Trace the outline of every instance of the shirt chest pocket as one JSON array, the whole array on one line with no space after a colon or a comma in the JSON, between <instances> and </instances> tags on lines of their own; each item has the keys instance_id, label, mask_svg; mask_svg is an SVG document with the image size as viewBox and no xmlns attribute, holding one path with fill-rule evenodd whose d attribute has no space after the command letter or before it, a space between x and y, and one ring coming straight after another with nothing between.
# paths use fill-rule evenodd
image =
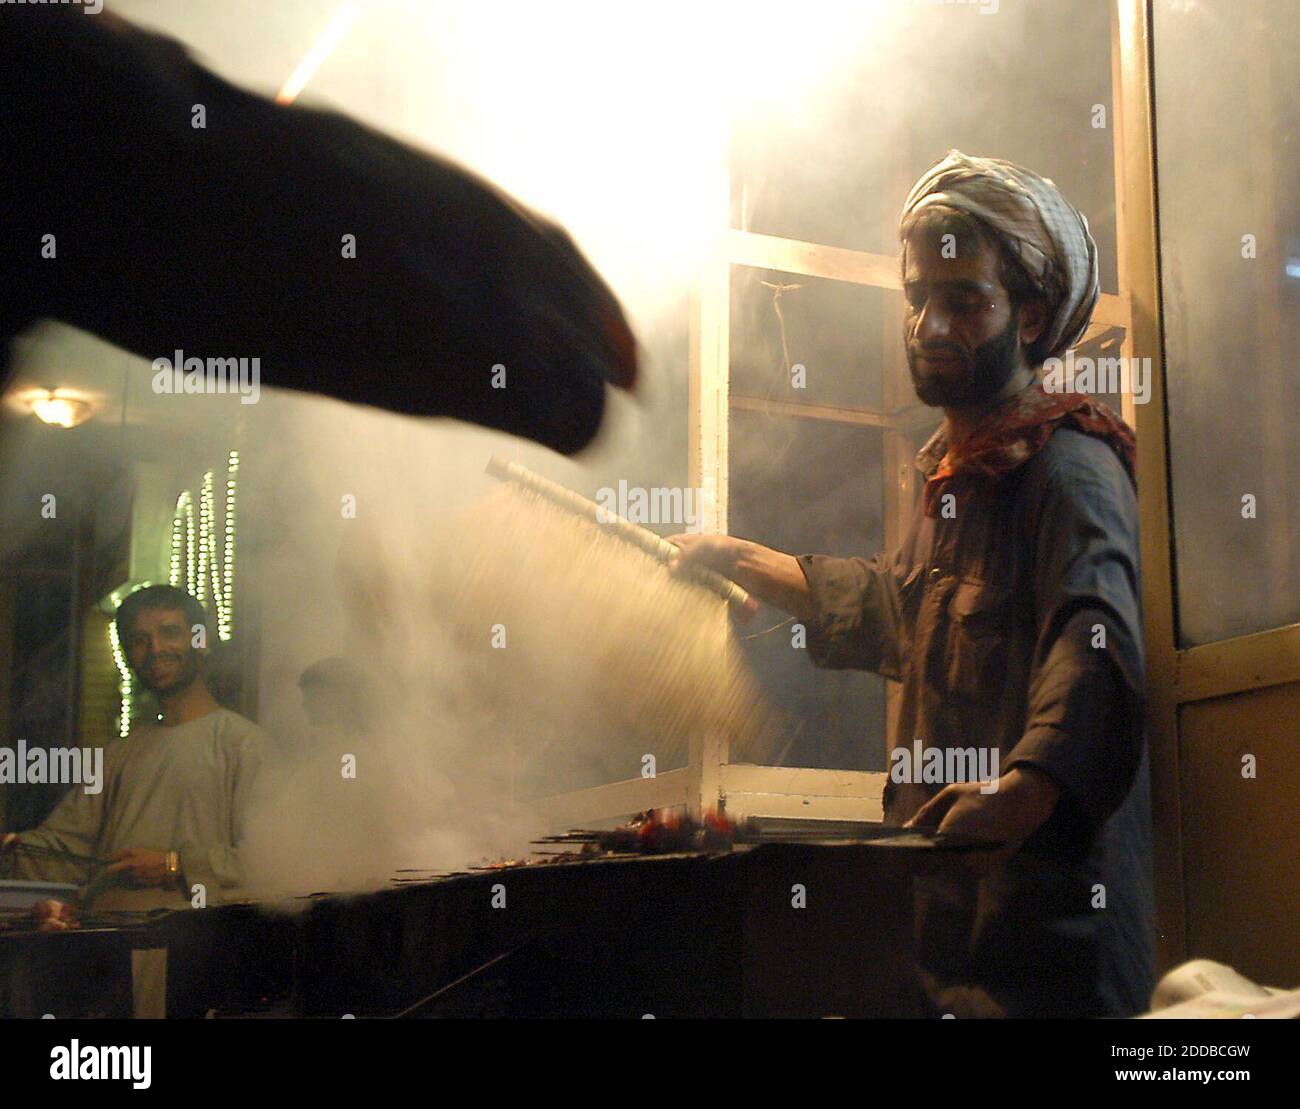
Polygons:
<instances>
[{"instance_id":1,"label":"shirt chest pocket","mask_svg":"<svg viewBox=\"0 0 1300 1109\"><path fill-rule=\"evenodd\" d=\"M957 586L948 605L949 622L947 679L950 692L969 697L989 695L1000 689L1006 668L1006 652L1012 632L1012 608L1010 591L1006 586L972 580L962 580Z\"/></svg>"},{"instance_id":2,"label":"shirt chest pocket","mask_svg":"<svg viewBox=\"0 0 1300 1109\"><path fill-rule=\"evenodd\" d=\"M920 615L924 592L923 583L924 574L922 566L915 566L899 584L897 590L899 645L901 658L907 659L914 649L917 625Z\"/></svg>"}]
</instances>

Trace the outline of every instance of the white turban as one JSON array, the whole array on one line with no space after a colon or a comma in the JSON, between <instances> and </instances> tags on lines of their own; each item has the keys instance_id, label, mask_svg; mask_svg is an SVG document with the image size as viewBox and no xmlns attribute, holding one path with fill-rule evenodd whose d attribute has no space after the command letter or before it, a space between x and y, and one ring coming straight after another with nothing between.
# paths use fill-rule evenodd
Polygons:
<instances>
[{"instance_id":1,"label":"white turban","mask_svg":"<svg viewBox=\"0 0 1300 1109\"><path fill-rule=\"evenodd\" d=\"M958 209L984 222L1001 237L1021 261L1046 299L1050 316L1043 338L1044 358L1060 356L1083 336L1099 296L1097 249L1085 216L1065 199L1054 183L1008 161L969 157L954 149L925 172L914 186L905 203L900 224L900 237L904 236L915 213L934 204Z\"/></svg>"}]
</instances>

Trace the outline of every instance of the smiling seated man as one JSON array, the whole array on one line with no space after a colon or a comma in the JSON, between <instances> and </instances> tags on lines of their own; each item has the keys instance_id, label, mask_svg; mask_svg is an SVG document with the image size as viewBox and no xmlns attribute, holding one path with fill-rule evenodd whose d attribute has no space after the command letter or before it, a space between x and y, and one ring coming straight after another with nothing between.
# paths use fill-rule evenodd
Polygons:
<instances>
[{"instance_id":1,"label":"smiling seated man","mask_svg":"<svg viewBox=\"0 0 1300 1109\"><path fill-rule=\"evenodd\" d=\"M42 824L27 831L5 835L1 855L6 873L22 878L89 884L90 898L98 907L142 909L219 903L226 892L242 883L238 849L251 791L268 740L256 724L216 704L203 673L206 637L209 619L199 601L179 588L159 585L142 588L124 599L115 617L119 641L138 683L155 695L161 712L157 721L134 722L128 737L111 742L105 750L103 788L95 794L74 786ZM81 858L108 859L107 865L88 866Z\"/></svg>"}]
</instances>

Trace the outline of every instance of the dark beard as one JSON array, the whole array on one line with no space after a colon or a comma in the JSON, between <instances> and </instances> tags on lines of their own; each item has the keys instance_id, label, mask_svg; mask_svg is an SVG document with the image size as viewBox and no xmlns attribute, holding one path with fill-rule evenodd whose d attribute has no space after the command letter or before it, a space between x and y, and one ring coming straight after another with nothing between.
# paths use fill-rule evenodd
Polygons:
<instances>
[{"instance_id":1,"label":"dark beard","mask_svg":"<svg viewBox=\"0 0 1300 1109\"><path fill-rule=\"evenodd\" d=\"M1003 332L976 348L973 364L962 355L967 371L960 379L952 381L939 378L919 379L916 371L913 347L908 343L907 354L915 391L923 404L933 407L957 408L983 403L995 397L1005 386L1017 368L1018 326L1014 311ZM958 354L957 348L949 348L953 354Z\"/></svg>"},{"instance_id":2,"label":"dark beard","mask_svg":"<svg viewBox=\"0 0 1300 1109\"><path fill-rule=\"evenodd\" d=\"M164 697L182 692L195 682L199 675L199 658L197 653L192 650L181 658L175 677L165 685L153 685L141 671L135 671L135 677L141 686L156 697Z\"/></svg>"}]
</instances>

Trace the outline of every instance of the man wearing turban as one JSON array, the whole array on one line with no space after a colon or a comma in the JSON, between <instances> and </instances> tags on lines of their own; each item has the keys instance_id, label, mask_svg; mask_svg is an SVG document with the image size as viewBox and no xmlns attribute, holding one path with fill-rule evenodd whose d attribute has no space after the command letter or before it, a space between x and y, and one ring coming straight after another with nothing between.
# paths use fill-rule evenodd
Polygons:
<instances>
[{"instance_id":1,"label":"man wearing turban","mask_svg":"<svg viewBox=\"0 0 1300 1109\"><path fill-rule=\"evenodd\" d=\"M867 669L903 683L884 799L885 821L999 843L968 869L916 880L917 956L932 1015L1121 1016L1146 1010L1155 976L1147 754L1144 739L1138 531L1132 431L1107 406L1079 394L1049 392L1039 372L1045 360L1059 357L1082 337L1099 294L1097 251L1086 220L1050 181L1012 163L951 152L922 176L907 199L900 221L907 357L916 393L924 403L944 409L945 421L916 458L927 484L901 548L873 559L791 556L732 536L678 536L682 565L709 565L806 623L810 655L818 667ZM961 766L964 753L996 768L984 783L922 772Z\"/></svg>"}]
</instances>

